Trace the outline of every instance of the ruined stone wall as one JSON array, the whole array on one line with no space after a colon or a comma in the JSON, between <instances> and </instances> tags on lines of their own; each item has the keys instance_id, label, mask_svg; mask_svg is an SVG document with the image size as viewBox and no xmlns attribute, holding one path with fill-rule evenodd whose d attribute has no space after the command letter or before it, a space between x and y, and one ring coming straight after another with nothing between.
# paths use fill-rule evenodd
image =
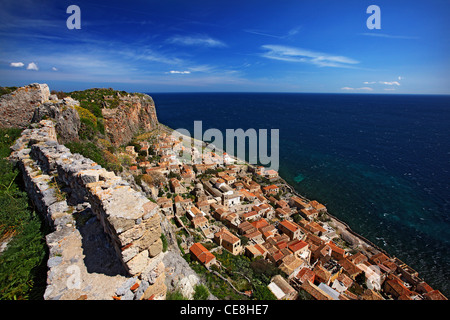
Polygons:
<instances>
[{"instance_id":1,"label":"ruined stone wall","mask_svg":"<svg viewBox=\"0 0 450 320\"><path fill-rule=\"evenodd\" d=\"M50 252L48 263L48 284L44 299L75 299L79 298L94 299L164 299L166 291L162 250L159 207L140 193L132 189L125 181L90 160L78 154L73 154L65 147L57 143L55 127L52 121L43 120L33 129L26 129L12 148L13 152L10 159L16 161L23 174L26 189L32 201L54 231L46 237ZM85 210L91 211L96 219L90 219L89 228L96 223L102 228L107 241L96 245L100 251L111 246L116 259L121 266L112 266L112 256L104 255L109 261L93 261L102 259L102 255L87 257L89 239L92 235L92 230L84 236L83 232L87 227L78 223L76 217L82 215ZM93 272L94 266L102 265L101 273Z\"/></svg>"}]
</instances>

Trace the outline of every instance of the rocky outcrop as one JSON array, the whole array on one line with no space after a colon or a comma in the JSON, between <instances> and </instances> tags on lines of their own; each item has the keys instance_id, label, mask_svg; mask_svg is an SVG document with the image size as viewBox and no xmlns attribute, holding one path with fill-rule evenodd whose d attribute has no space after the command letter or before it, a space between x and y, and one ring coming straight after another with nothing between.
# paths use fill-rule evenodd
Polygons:
<instances>
[{"instance_id":1,"label":"rocky outcrop","mask_svg":"<svg viewBox=\"0 0 450 320\"><path fill-rule=\"evenodd\" d=\"M35 108L31 122L37 123L45 119L53 119L55 122L55 128L58 135L58 140L61 144L78 139L78 134L81 124L80 117L75 107L75 106L79 106L79 102L68 97L58 100L58 99L43 103Z\"/></svg>"},{"instance_id":2,"label":"rocky outcrop","mask_svg":"<svg viewBox=\"0 0 450 320\"><path fill-rule=\"evenodd\" d=\"M11 127L26 128L32 123L36 123L45 119L52 119L56 124L59 142L64 143L77 139L81 124L79 115L75 107L81 104L69 97L59 99L54 95L50 95L48 84L34 84L19 88L13 92L0 97L0 127ZM129 143L138 132L148 132L158 127L158 121L153 100L149 95L139 93L122 95L118 91L113 108L103 100L102 105L102 112L105 134L114 146L118 146Z\"/></svg>"},{"instance_id":3,"label":"rocky outcrop","mask_svg":"<svg viewBox=\"0 0 450 320\"><path fill-rule=\"evenodd\" d=\"M158 121L153 100L150 96L143 94L136 94L120 97L118 108L103 108L102 113L104 120L105 132L113 145L119 146L130 142L134 135L140 132L148 132L158 127Z\"/></svg>"},{"instance_id":4,"label":"rocky outcrop","mask_svg":"<svg viewBox=\"0 0 450 320\"><path fill-rule=\"evenodd\" d=\"M26 128L31 122L35 109L43 103L49 100L50 96L50 91L47 84L42 84L34 83L29 85L19 88L13 92L0 97L0 127L11 127Z\"/></svg>"},{"instance_id":5,"label":"rocky outcrop","mask_svg":"<svg viewBox=\"0 0 450 320\"><path fill-rule=\"evenodd\" d=\"M37 209L45 218L54 231L46 237L50 253L48 261L48 284L44 299L74 299L78 298L95 299L164 299L166 291L162 247L159 208L142 194L130 188L128 184L112 172L107 171L93 161L78 154L73 154L65 147L56 141L56 130L52 121L43 120L32 129L26 129L15 143L10 159L17 162L22 172L27 192ZM86 211L92 214L87 216L90 225L86 227L79 217L86 217ZM123 289L125 283L133 282L129 289ZM97 232L92 231L94 225L98 225ZM99 246L102 237L106 240ZM98 239L89 244L93 237ZM107 260L102 264L102 256Z\"/></svg>"}]
</instances>

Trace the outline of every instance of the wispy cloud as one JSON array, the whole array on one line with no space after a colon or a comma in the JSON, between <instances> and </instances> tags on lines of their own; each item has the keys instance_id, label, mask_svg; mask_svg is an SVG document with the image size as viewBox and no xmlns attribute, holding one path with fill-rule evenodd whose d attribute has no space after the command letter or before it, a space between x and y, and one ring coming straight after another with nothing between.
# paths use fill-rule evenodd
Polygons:
<instances>
[{"instance_id":1,"label":"wispy cloud","mask_svg":"<svg viewBox=\"0 0 450 320\"><path fill-rule=\"evenodd\" d=\"M189 46L193 46L214 47L226 47L227 45L223 42L219 40L212 38L208 36L202 36L204 35L200 36L174 36L168 39L167 40L168 43Z\"/></svg>"},{"instance_id":2,"label":"wispy cloud","mask_svg":"<svg viewBox=\"0 0 450 320\"><path fill-rule=\"evenodd\" d=\"M393 39L400 39L415 40L420 38L413 36L394 35L392 35L381 33L360 33L360 35L368 36L373 37L377 37Z\"/></svg>"},{"instance_id":3,"label":"wispy cloud","mask_svg":"<svg viewBox=\"0 0 450 320\"><path fill-rule=\"evenodd\" d=\"M367 85L375 84L379 84L391 86L400 86L401 84L402 83L398 82L404 79L402 76L397 77L398 81L366 81L362 82Z\"/></svg>"},{"instance_id":4,"label":"wispy cloud","mask_svg":"<svg viewBox=\"0 0 450 320\"><path fill-rule=\"evenodd\" d=\"M341 90L350 91L373 91L373 88L369 87L351 88L353 87L344 87L342 88L341 89Z\"/></svg>"},{"instance_id":5,"label":"wispy cloud","mask_svg":"<svg viewBox=\"0 0 450 320\"><path fill-rule=\"evenodd\" d=\"M287 32L287 34L282 35L278 35L272 34L268 32L259 30L251 29L244 29L243 31L247 33L269 37L280 39L286 39L295 35L299 33L299 31L301 28L302 27L298 26L291 29Z\"/></svg>"},{"instance_id":6,"label":"wispy cloud","mask_svg":"<svg viewBox=\"0 0 450 320\"><path fill-rule=\"evenodd\" d=\"M172 74L189 74L192 72L188 71L180 71L172 70L167 73Z\"/></svg>"},{"instance_id":7,"label":"wispy cloud","mask_svg":"<svg viewBox=\"0 0 450 320\"><path fill-rule=\"evenodd\" d=\"M23 67L24 65L24 63L20 62L14 62L10 63L10 66L13 67Z\"/></svg>"},{"instance_id":8,"label":"wispy cloud","mask_svg":"<svg viewBox=\"0 0 450 320\"><path fill-rule=\"evenodd\" d=\"M359 61L343 56L332 55L325 53L317 52L305 49L285 46L277 45L264 45L261 47L267 51L261 55L269 59L285 61L292 62L300 62L312 64L322 67L334 67L349 68L354 65L359 63Z\"/></svg>"},{"instance_id":9,"label":"wispy cloud","mask_svg":"<svg viewBox=\"0 0 450 320\"><path fill-rule=\"evenodd\" d=\"M397 81L390 81L392 82L386 81L379 81L380 84L391 85L395 85L400 86L400 83Z\"/></svg>"}]
</instances>

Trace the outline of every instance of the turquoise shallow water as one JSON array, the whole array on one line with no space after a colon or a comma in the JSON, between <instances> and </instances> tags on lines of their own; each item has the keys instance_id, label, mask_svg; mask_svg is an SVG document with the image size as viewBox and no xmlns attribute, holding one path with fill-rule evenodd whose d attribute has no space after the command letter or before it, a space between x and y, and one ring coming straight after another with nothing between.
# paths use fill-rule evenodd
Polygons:
<instances>
[{"instance_id":1,"label":"turquoise shallow water","mask_svg":"<svg viewBox=\"0 0 450 320\"><path fill-rule=\"evenodd\" d=\"M203 131L209 128L228 129L270 129L280 129L280 174L301 193L310 198L324 203L332 214L347 222L353 229L410 265L433 287L450 297L450 132L447 127L450 120L450 96L341 95L327 94L282 94L206 93L202 94L150 94L155 100L159 121L173 128L185 128L192 131L194 120L203 120Z\"/></svg>"}]
</instances>

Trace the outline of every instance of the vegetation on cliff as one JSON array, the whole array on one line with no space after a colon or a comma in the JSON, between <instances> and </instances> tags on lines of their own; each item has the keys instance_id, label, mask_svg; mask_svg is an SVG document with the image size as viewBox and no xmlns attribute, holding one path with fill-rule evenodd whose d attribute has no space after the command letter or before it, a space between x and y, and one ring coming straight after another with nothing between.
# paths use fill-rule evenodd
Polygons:
<instances>
[{"instance_id":1,"label":"vegetation on cliff","mask_svg":"<svg viewBox=\"0 0 450 320\"><path fill-rule=\"evenodd\" d=\"M136 93L132 94L123 91L101 88L94 88L81 91L65 92L61 92L51 91L61 99L69 96L79 102L79 106L75 107L80 118L81 125L78 134L78 138L65 144L73 153L79 153L93 160L106 169L117 173L123 171L122 164L130 165L128 160L119 154L125 146L117 146L108 136L105 131L105 120L102 111L104 109L114 109L124 105L128 105L128 98L136 96L142 98L144 95Z\"/></svg>"},{"instance_id":2,"label":"vegetation on cliff","mask_svg":"<svg viewBox=\"0 0 450 320\"><path fill-rule=\"evenodd\" d=\"M30 209L26 193L20 189L20 180L17 168L5 159L10 153L9 147L20 134L21 130L17 129L0 129L0 242L8 242L7 249L0 254L0 299L42 299L42 294L45 287L45 243L41 229L41 222L38 216Z\"/></svg>"},{"instance_id":3,"label":"vegetation on cliff","mask_svg":"<svg viewBox=\"0 0 450 320\"><path fill-rule=\"evenodd\" d=\"M11 93L11 92L15 91L18 87L0 87L0 96Z\"/></svg>"}]
</instances>

